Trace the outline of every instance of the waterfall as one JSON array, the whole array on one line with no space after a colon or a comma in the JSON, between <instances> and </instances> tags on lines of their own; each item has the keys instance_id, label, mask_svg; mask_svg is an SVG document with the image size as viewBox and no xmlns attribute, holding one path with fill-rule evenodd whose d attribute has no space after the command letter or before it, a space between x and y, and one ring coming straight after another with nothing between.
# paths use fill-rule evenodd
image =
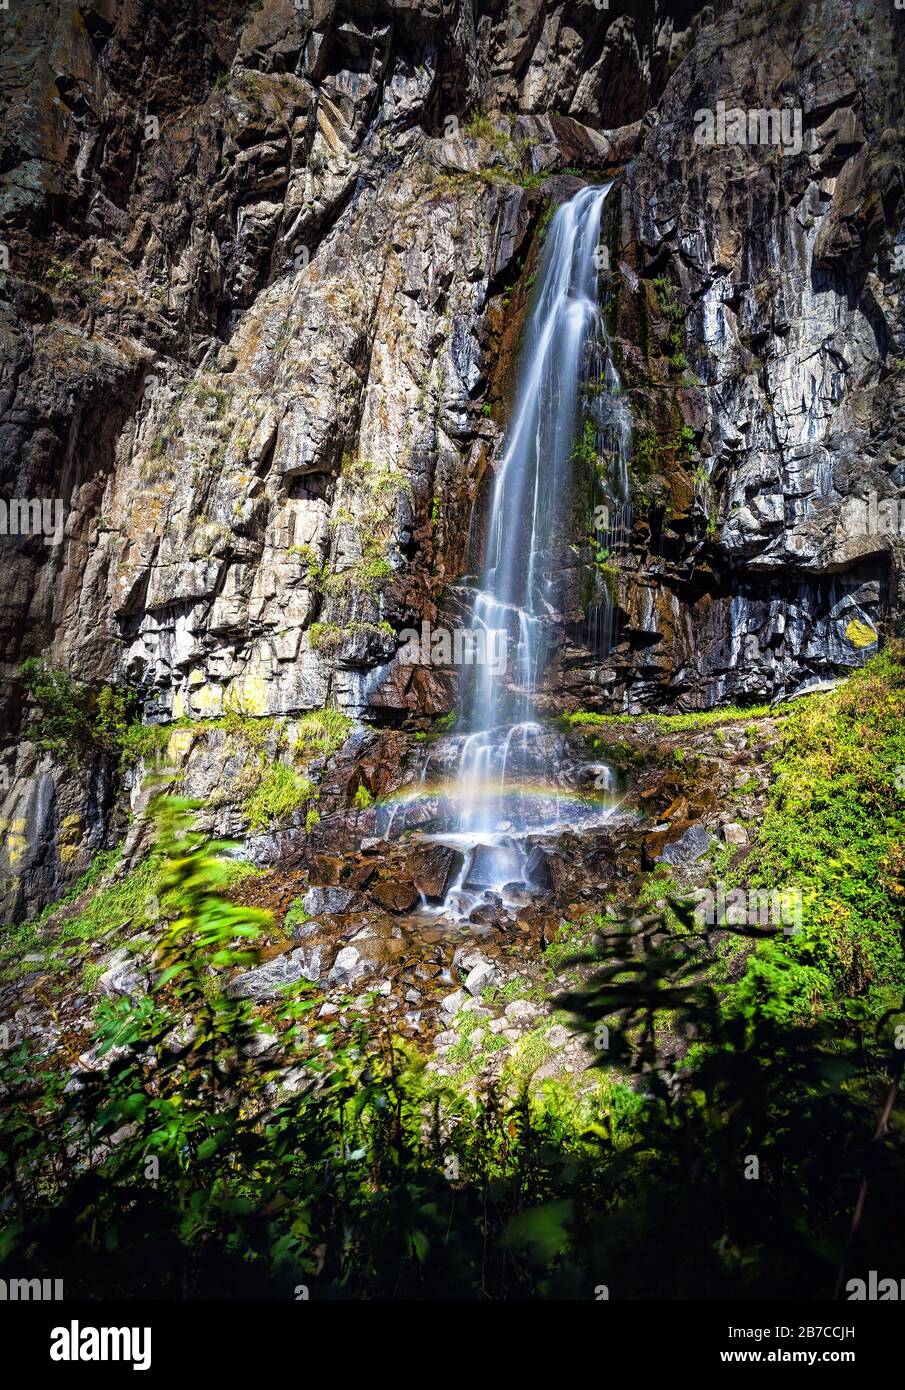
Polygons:
<instances>
[{"instance_id":1,"label":"waterfall","mask_svg":"<svg viewBox=\"0 0 905 1390\"><path fill-rule=\"evenodd\" d=\"M628 530L628 451L630 424L609 347L599 295L601 213L610 185L584 188L553 214L539 267L536 292L524 335L514 409L490 495L481 578L471 601L471 628L485 633L484 650L503 640L508 657L504 671L489 662L475 667L460 689L460 726L464 728L457 781L450 791L456 811L455 841L471 852L448 900L466 909L475 900L464 890L501 890L520 878L527 856L517 834L557 828L579 813L560 775L565 759L564 741L535 717L535 695L545 668L549 635L564 618L570 580L582 566L595 574L593 597L587 609L587 643L603 654L613 638L613 561ZM585 498L584 542L576 553L575 497ZM575 487L582 469L591 476L590 487ZM596 787L609 785L605 769ZM587 817L588 801L578 808Z\"/></svg>"}]
</instances>

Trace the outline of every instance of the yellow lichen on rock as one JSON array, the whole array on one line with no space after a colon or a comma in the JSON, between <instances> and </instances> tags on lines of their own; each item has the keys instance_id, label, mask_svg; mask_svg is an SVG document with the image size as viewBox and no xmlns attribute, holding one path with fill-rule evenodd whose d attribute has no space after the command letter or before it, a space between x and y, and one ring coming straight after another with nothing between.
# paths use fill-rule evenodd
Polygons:
<instances>
[{"instance_id":1,"label":"yellow lichen on rock","mask_svg":"<svg viewBox=\"0 0 905 1390\"><path fill-rule=\"evenodd\" d=\"M857 619L852 619L848 624L845 630L846 637L853 645L859 648L865 648L875 644L878 639L876 631L869 625Z\"/></svg>"}]
</instances>

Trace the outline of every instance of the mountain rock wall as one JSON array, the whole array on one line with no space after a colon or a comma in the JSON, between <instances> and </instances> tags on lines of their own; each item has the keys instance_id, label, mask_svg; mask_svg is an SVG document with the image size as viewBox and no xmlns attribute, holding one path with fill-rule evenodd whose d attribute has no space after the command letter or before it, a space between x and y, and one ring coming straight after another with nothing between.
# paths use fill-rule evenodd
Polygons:
<instances>
[{"instance_id":1,"label":"mountain rock wall","mask_svg":"<svg viewBox=\"0 0 905 1390\"><path fill-rule=\"evenodd\" d=\"M857 665L901 612L901 536L865 522L872 499L896 498L905 482L902 284L902 133L898 111L905 18L890 6L841 4L527 3L210 3L185 9L137 0L61 4L3 14L2 227L0 470L3 497L61 499L63 539L8 535L0 619L5 785L4 914L40 907L125 831L130 811L116 761L95 749L74 768L34 747L19 669L33 655L81 682L136 686L146 722L180 721L186 787L212 791L232 753L201 722L227 716L287 719L334 706L356 723L348 757L393 760L396 772L368 774L372 792L399 780L396 729L421 732L456 706L455 673L397 661L403 628L455 620L479 540L481 507L506 421L519 334L550 209L589 179L616 179L604 213L613 343L633 423L632 532L616 578L617 642L606 654L590 649L576 584L545 685L547 707L682 708L784 694ZM800 108L802 149L696 145L694 112L726 106ZM323 768L334 806L362 785L362 774ZM136 816L144 803L140 768L125 780Z\"/></svg>"}]
</instances>

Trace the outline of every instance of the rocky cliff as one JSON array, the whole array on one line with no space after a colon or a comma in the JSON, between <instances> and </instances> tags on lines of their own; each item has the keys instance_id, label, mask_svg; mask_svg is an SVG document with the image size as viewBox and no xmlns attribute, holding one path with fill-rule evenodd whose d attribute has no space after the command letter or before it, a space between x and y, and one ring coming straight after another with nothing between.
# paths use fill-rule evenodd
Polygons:
<instances>
[{"instance_id":1,"label":"rocky cliff","mask_svg":"<svg viewBox=\"0 0 905 1390\"><path fill-rule=\"evenodd\" d=\"M876 520L905 483L905 326L902 315L902 127L898 109L905 16L888 4L792 3L733 5L366 0L203 4L191 10L134 0L4 12L2 380L2 496L61 500L63 536L7 536L3 609L5 914L37 909L127 831L127 854L138 855L150 758L129 762L89 739L69 758L42 748L19 668L35 656L85 689L132 689L145 725L175 725L166 744L170 780L208 799L207 823L235 835L257 830L256 857L270 859L314 830L313 803L298 795L284 813L249 818L248 795L279 766L318 789L319 816L396 791L424 771L419 740L456 707L455 671L399 664L400 633L423 620L454 622L480 533L481 504L507 418L519 331L550 209L585 181L614 178L604 228L613 348L632 422L632 528L612 572L616 641L605 651L589 641L580 572L572 575L544 693L547 709L701 709L728 699L785 695L859 665L901 611L901 531ZM767 145L697 143L695 112L718 106L798 112L801 138ZM331 734L292 758L306 714L337 710Z\"/></svg>"}]
</instances>

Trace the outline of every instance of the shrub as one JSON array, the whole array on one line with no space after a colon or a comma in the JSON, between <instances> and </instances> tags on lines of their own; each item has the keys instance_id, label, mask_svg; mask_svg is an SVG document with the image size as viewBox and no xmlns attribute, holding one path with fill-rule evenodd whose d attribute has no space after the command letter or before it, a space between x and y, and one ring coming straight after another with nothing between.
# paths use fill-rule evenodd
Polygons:
<instances>
[{"instance_id":1,"label":"shrub","mask_svg":"<svg viewBox=\"0 0 905 1390\"><path fill-rule=\"evenodd\" d=\"M96 688L74 680L63 670L46 667L42 659L32 658L22 663L21 674L28 694L37 707L37 716L29 727L29 737L37 747L72 763L77 763L80 752L93 749L121 759L130 744L130 730L138 704L137 691L104 683Z\"/></svg>"}]
</instances>

